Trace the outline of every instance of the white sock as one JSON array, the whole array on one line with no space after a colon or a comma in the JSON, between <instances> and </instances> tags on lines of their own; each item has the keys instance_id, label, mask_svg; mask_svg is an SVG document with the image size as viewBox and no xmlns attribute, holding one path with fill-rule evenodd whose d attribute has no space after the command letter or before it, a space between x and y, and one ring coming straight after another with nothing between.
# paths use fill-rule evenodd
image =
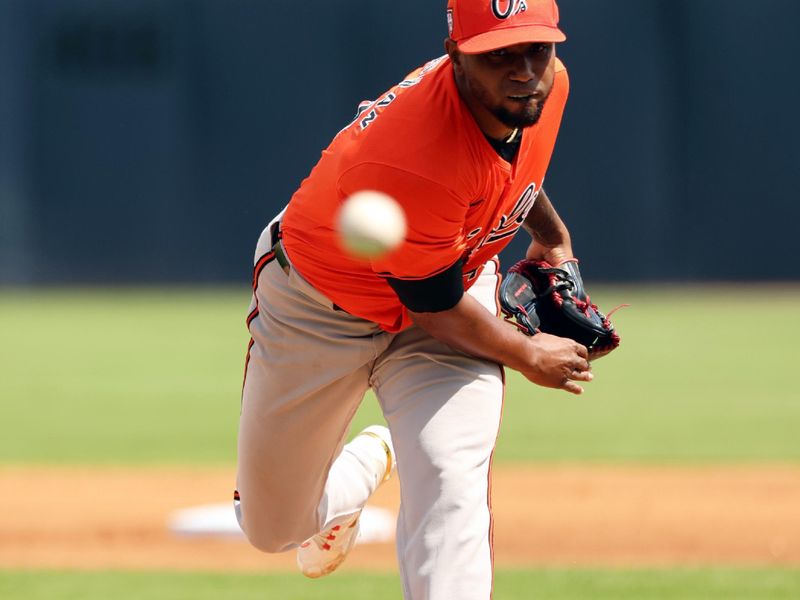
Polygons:
<instances>
[{"instance_id":1,"label":"white sock","mask_svg":"<svg viewBox=\"0 0 800 600\"><path fill-rule=\"evenodd\" d=\"M335 520L352 515L360 511L381 483L386 472L386 452L381 441L369 435L358 435L352 441L345 445L342 452L334 462L330 470L325 489L318 511L322 531L331 526Z\"/></svg>"}]
</instances>

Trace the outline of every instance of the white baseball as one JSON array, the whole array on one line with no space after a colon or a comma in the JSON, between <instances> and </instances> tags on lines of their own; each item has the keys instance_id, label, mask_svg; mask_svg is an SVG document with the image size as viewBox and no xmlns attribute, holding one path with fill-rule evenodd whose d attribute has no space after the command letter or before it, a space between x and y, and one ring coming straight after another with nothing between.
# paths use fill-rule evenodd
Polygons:
<instances>
[{"instance_id":1,"label":"white baseball","mask_svg":"<svg viewBox=\"0 0 800 600\"><path fill-rule=\"evenodd\" d=\"M378 258L397 248L405 239L406 229L406 219L402 207L391 197L381 192L370 190L364 190L355 193L345 200L338 216L338 226L342 243L346 250L356 256L369 259Z\"/></svg>"}]
</instances>

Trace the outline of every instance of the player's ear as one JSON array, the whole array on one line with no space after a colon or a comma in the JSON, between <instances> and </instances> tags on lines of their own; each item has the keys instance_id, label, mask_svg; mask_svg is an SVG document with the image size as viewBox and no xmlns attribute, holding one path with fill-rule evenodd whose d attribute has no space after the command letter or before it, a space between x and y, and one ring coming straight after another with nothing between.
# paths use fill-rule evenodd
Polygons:
<instances>
[{"instance_id":1,"label":"player's ear","mask_svg":"<svg viewBox=\"0 0 800 600\"><path fill-rule=\"evenodd\" d=\"M461 55L456 43L452 39L447 37L444 42L446 52L454 66L461 67Z\"/></svg>"}]
</instances>

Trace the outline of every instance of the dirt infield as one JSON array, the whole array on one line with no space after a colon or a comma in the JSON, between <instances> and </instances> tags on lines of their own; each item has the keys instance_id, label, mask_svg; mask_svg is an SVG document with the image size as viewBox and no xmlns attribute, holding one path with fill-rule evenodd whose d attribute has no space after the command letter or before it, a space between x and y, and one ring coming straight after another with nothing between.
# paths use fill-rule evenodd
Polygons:
<instances>
[{"instance_id":1,"label":"dirt infield","mask_svg":"<svg viewBox=\"0 0 800 600\"><path fill-rule=\"evenodd\" d=\"M562 565L611 565L644 566L715 564L800 565L800 467L721 468L507 467L495 469L493 496L495 523L495 554L497 566ZM202 470L0 468L0 568L161 569L240 570L293 569L294 554L270 556L255 551L242 541L174 537L165 524L171 511L189 506L227 501L233 480L233 469ZM349 567L393 569L396 565L392 544L358 546L348 561ZM399 503L398 481L392 481L379 491L372 504L396 510Z\"/></svg>"}]
</instances>

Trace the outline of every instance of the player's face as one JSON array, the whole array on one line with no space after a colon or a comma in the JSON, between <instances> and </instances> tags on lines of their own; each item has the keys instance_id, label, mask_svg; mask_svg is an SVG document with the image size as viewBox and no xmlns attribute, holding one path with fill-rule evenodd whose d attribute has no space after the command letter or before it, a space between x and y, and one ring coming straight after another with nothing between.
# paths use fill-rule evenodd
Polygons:
<instances>
[{"instance_id":1,"label":"player's face","mask_svg":"<svg viewBox=\"0 0 800 600\"><path fill-rule=\"evenodd\" d=\"M491 135L484 123L490 126L493 119L507 128L522 128L531 126L538 122L545 102L552 88L555 75L555 47L553 43L524 43L484 53L472 55L458 53L453 62L462 95L485 132Z\"/></svg>"}]
</instances>

